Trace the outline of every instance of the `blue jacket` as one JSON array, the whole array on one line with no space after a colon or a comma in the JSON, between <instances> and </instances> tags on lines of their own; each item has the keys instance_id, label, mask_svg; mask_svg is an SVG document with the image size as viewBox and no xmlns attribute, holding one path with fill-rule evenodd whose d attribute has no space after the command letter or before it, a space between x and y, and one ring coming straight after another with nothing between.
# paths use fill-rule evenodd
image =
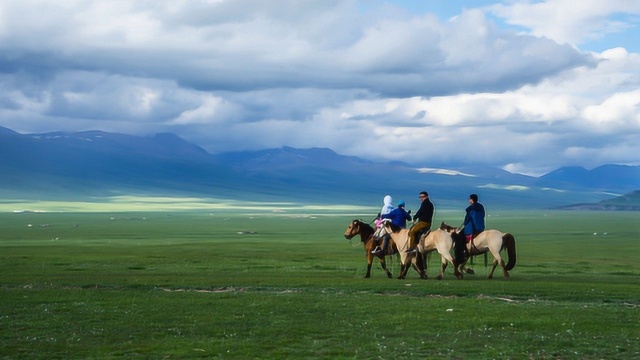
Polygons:
<instances>
[{"instance_id":1,"label":"blue jacket","mask_svg":"<svg viewBox=\"0 0 640 360\"><path fill-rule=\"evenodd\" d=\"M407 211L402 207L398 207L393 210L387 215L382 218L388 218L392 220L392 223L402 228L406 228L406 222L407 220L411 220L411 217Z\"/></svg>"},{"instance_id":2,"label":"blue jacket","mask_svg":"<svg viewBox=\"0 0 640 360\"><path fill-rule=\"evenodd\" d=\"M478 202L472 204L465 209L466 213L464 220L464 229L465 235L474 235L479 233L485 229L485 224L484 220L485 216L485 210L482 204Z\"/></svg>"}]
</instances>

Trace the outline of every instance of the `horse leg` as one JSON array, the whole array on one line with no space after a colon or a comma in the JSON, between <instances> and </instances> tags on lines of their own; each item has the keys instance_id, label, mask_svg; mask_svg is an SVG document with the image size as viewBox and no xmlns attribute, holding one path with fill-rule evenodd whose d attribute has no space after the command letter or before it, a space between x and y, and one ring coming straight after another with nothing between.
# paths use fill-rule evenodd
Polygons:
<instances>
[{"instance_id":1,"label":"horse leg","mask_svg":"<svg viewBox=\"0 0 640 360\"><path fill-rule=\"evenodd\" d=\"M369 250L367 256L367 269L366 273L365 278L370 278L373 258L373 257Z\"/></svg>"},{"instance_id":2,"label":"horse leg","mask_svg":"<svg viewBox=\"0 0 640 360\"><path fill-rule=\"evenodd\" d=\"M447 253L442 257L444 257L443 262L443 267L442 271L443 273L447 266L447 262L451 263L454 269L454 274L457 279L462 279L462 274L459 270L458 265L453 257Z\"/></svg>"},{"instance_id":3,"label":"horse leg","mask_svg":"<svg viewBox=\"0 0 640 360\"><path fill-rule=\"evenodd\" d=\"M494 266L493 264L494 270L496 267L498 263L502 268L504 277L509 279L509 274L506 268L506 263L505 265L504 259L502 259L500 255L500 251L499 249L496 251L492 251L492 255L494 256ZM492 273L493 275L493 270Z\"/></svg>"},{"instance_id":4,"label":"horse leg","mask_svg":"<svg viewBox=\"0 0 640 360\"><path fill-rule=\"evenodd\" d=\"M413 269L417 272L421 279L425 279L425 275L423 269L422 271L418 265L417 267L417 262L418 264L419 260L417 260L420 255L417 256L415 261L412 261L412 265Z\"/></svg>"},{"instance_id":5,"label":"horse leg","mask_svg":"<svg viewBox=\"0 0 640 360\"><path fill-rule=\"evenodd\" d=\"M494 258L494 260L492 264L492 268L489 274L488 279L492 279L493 277L494 272L498 264L498 260Z\"/></svg>"},{"instance_id":6,"label":"horse leg","mask_svg":"<svg viewBox=\"0 0 640 360\"><path fill-rule=\"evenodd\" d=\"M500 260L500 265L501 265L503 270L503 274L505 278L509 278L510 277L509 273L506 268L506 265L503 259Z\"/></svg>"},{"instance_id":7,"label":"horse leg","mask_svg":"<svg viewBox=\"0 0 640 360\"><path fill-rule=\"evenodd\" d=\"M415 257L415 261L412 260L412 264L414 268L419 275L421 279L425 279L427 278L425 270L425 257L422 253L418 252L417 256Z\"/></svg>"},{"instance_id":8,"label":"horse leg","mask_svg":"<svg viewBox=\"0 0 640 360\"><path fill-rule=\"evenodd\" d=\"M402 276L404 272L405 265L402 263L400 264L399 277L398 275L397 279L401 279L403 278Z\"/></svg>"},{"instance_id":9,"label":"horse leg","mask_svg":"<svg viewBox=\"0 0 640 360\"><path fill-rule=\"evenodd\" d=\"M466 272L468 274L474 275L475 273L475 271L471 268L466 268L466 265L465 268L464 272Z\"/></svg>"},{"instance_id":10,"label":"horse leg","mask_svg":"<svg viewBox=\"0 0 640 360\"><path fill-rule=\"evenodd\" d=\"M462 279L464 275L464 263L462 264L454 264L454 273L457 279Z\"/></svg>"},{"instance_id":11,"label":"horse leg","mask_svg":"<svg viewBox=\"0 0 640 360\"><path fill-rule=\"evenodd\" d=\"M492 269L489 275L489 279L492 279L493 277L494 272L498 264L499 264L503 267L503 272L506 272L504 260L500 257L499 248L496 252L492 249L490 249L491 254L493 255L494 259L492 266ZM508 278L508 273L504 276Z\"/></svg>"},{"instance_id":12,"label":"horse leg","mask_svg":"<svg viewBox=\"0 0 640 360\"><path fill-rule=\"evenodd\" d=\"M422 274L421 278L423 279L427 279L428 278L427 271L427 253L425 253L421 255L423 267L422 268Z\"/></svg>"},{"instance_id":13,"label":"horse leg","mask_svg":"<svg viewBox=\"0 0 640 360\"><path fill-rule=\"evenodd\" d=\"M467 273L466 274L474 275L475 273L475 272L472 268L466 267L467 262L468 264L468 259L463 262L463 263L459 265L459 270L461 274Z\"/></svg>"},{"instance_id":14,"label":"horse leg","mask_svg":"<svg viewBox=\"0 0 640 360\"><path fill-rule=\"evenodd\" d=\"M392 274L388 269L386 265L386 261L385 257L380 257L380 263L382 268L386 273L388 277L388 278L392 278Z\"/></svg>"},{"instance_id":15,"label":"horse leg","mask_svg":"<svg viewBox=\"0 0 640 360\"><path fill-rule=\"evenodd\" d=\"M398 275L398 279L405 279L407 274L410 267L410 264L408 263L404 263L402 264L401 265L401 272L399 276Z\"/></svg>"},{"instance_id":16,"label":"horse leg","mask_svg":"<svg viewBox=\"0 0 640 360\"><path fill-rule=\"evenodd\" d=\"M454 268L454 273L457 279L461 278L460 272L458 269L458 265L454 259L451 255L450 250L451 252L451 243L439 243L436 247L441 257L441 269L439 274L437 278L439 280L443 278L443 275L449 263L451 263Z\"/></svg>"},{"instance_id":17,"label":"horse leg","mask_svg":"<svg viewBox=\"0 0 640 360\"><path fill-rule=\"evenodd\" d=\"M442 254L441 257L441 268L439 273L436 279L440 281L443 277L444 272L447 266L447 260Z\"/></svg>"}]
</instances>

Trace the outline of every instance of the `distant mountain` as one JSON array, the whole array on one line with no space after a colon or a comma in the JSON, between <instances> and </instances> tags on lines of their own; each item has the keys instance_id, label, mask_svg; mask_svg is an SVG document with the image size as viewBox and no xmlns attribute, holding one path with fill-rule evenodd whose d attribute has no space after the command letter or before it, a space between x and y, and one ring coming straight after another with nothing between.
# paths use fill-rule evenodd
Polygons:
<instances>
[{"instance_id":1,"label":"distant mountain","mask_svg":"<svg viewBox=\"0 0 640 360\"><path fill-rule=\"evenodd\" d=\"M127 193L139 194L200 196L260 201L309 202L332 204L362 204L377 205L385 194L392 194L396 200L405 199L409 208L418 206L417 192L424 190L429 192L438 209L463 209L467 204L468 193L478 193L486 206L496 208L546 208L581 202L597 202L611 197L611 193L622 194L640 188L640 167L607 165L591 170L575 167L562 168L538 178L487 167L442 169L416 166L402 162L379 163L351 156L344 156L325 148L298 149L287 147L257 151L233 152L213 154L173 134L163 133L148 137L93 131L71 133L57 132L38 134L22 134L0 127L0 198L71 198L96 197Z\"/></svg>"},{"instance_id":2,"label":"distant mountain","mask_svg":"<svg viewBox=\"0 0 640 360\"><path fill-rule=\"evenodd\" d=\"M568 210L604 210L627 211L640 211L640 189L627 194L609 199L603 200L596 203L582 203L558 207L559 209Z\"/></svg>"},{"instance_id":3,"label":"distant mountain","mask_svg":"<svg viewBox=\"0 0 640 360\"><path fill-rule=\"evenodd\" d=\"M211 184L216 182L218 189L227 191L232 195L244 192L243 183L235 180L243 177L221 164L216 163L215 159L204 150L172 134L160 134L149 138L95 131L72 133L55 132L51 133L23 135L5 130L0 131L0 188L6 196L11 193L29 197L62 197L102 196L122 192L153 193L160 191L191 193L207 193Z\"/></svg>"},{"instance_id":4,"label":"distant mountain","mask_svg":"<svg viewBox=\"0 0 640 360\"><path fill-rule=\"evenodd\" d=\"M549 173L541 177L535 184L539 186L545 186L564 187L568 186L576 188L611 190L618 189L632 190L640 188L640 166L614 165L609 164L597 167L591 170L588 170L581 167L563 167Z\"/></svg>"},{"instance_id":5,"label":"distant mountain","mask_svg":"<svg viewBox=\"0 0 640 360\"><path fill-rule=\"evenodd\" d=\"M18 133L10 129L4 127L0 127L0 134L7 134L14 135L18 135Z\"/></svg>"}]
</instances>

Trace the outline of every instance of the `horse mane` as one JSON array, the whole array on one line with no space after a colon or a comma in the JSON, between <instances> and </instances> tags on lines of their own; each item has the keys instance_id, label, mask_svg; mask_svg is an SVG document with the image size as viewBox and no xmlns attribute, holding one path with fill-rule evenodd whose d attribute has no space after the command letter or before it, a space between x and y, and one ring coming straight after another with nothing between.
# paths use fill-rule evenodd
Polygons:
<instances>
[{"instance_id":1,"label":"horse mane","mask_svg":"<svg viewBox=\"0 0 640 360\"><path fill-rule=\"evenodd\" d=\"M373 227L363 221L364 220L358 219L354 219L353 222L357 222L362 226L367 228L373 230Z\"/></svg>"},{"instance_id":2,"label":"horse mane","mask_svg":"<svg viewBox=\"0 0 640 360\"><path fill-rule=\"evenodd\" d=\"M441 230L443 230L449 232L454 232L458 229L457 228L447 224L443 222L442 222L439 228Z\"/></svg>"},{"instance_id":3,"label":"horse mane","mask_svg":"<svg viewBox=\"0 0 640 360\"><path fill-rule=\"evenodd\" d=\"M363 242L366 242L373 235L375 231L373 227L360 219L355 219L351 222L354 223L358 223L358 224L361 228L360 232L362 239Z\"/></svg>"}]
</instances>

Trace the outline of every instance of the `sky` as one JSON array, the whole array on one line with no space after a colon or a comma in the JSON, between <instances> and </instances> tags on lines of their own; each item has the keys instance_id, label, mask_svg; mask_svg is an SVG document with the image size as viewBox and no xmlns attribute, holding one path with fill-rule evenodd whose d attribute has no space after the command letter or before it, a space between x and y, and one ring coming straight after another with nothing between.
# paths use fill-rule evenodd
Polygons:
<instances>
[{"instance_id":1,"label":"sky","mask_svg":"<svg viewBox=\"0 0 640 360\"><path fill-rule=\"evenodd\" d=\"M319 147L375 161L403 161L411 164L442 168L488 166L538 176L563 166L580 166L590 169L603 164L640 165L640 0L461 1L303 0L142 0L62 1L3 0L0 4L0 125L21 133L98 130L144 136L170 131L214 153L284 147L307 148Z\"/></svg>"}]
</instances>

